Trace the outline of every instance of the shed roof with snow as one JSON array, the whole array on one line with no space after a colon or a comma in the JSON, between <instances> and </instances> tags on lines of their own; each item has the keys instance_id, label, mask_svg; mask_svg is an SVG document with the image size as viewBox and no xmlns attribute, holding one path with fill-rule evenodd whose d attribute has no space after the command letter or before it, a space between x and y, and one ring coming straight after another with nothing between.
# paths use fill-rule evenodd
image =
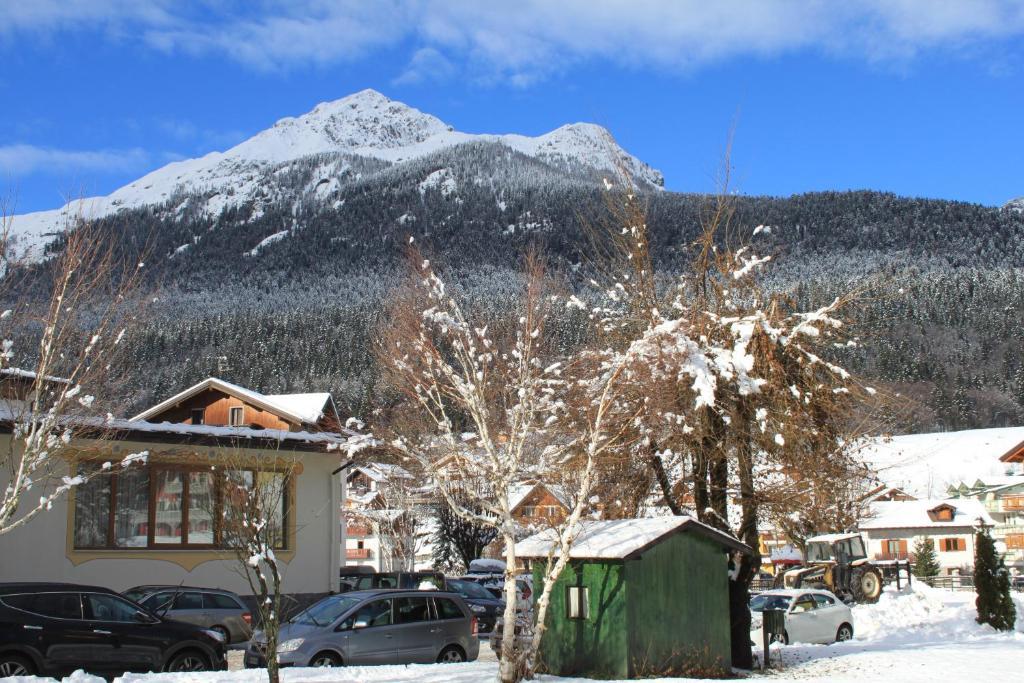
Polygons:
<instances>
[{"instance_id":1,"label":"shed roof with snow","mask_svg":"<svg viewBox=\"0 0 1024 683\"><path fill-rule=\"evenodd\" d=\"M750 547L731 536L687 516L673 516L656 518L585 521L580 523L580 530L570 549L570 559L617 559L622 560L634 558L669 535L677 533L694 533L708 538L731 550L750 552ZM537 558L546 557L557 540L554 530L544 530L516 544L516 555L525 558Z\"/></svg>"}]
</instances>

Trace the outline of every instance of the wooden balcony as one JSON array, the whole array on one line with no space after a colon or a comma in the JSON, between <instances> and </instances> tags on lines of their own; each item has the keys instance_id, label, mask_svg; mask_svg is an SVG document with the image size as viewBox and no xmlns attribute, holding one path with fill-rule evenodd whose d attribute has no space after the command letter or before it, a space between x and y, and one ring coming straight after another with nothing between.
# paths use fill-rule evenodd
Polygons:
<instances>
[{"instance_id":1,"label":"wooden balcony","mask_svg":"<svg viewBox=\"0 0 1024 683\"><path fill-rule=\"evenodd\" d=\"M363 548L361 549L346 549L346 560L365 560L372 559L372 553L370 548Z\"/></svg>"},{"instance_id":2,"label":"wooden balcony","mask_svg":"<svg viewBox=\"0 0 1024 683\"><path fill-rule=\"evenodd\" d=\"M892 561L896 560L903 561L911 559L910 553L903 551L898 551L896 552L889 552L875 553L874 558L877 561Z\"/></svg>"},{"instance_id":3,"label":"wooden balcony","mask_svg":"<svg viewBox=\"0 0 1024 683\"><path fill-rule=\"evenodd\" d=\"M368 527L364 525L348 525L344 534L348 537L365 537L370 535Z\"/></svg>"}]
</instances>

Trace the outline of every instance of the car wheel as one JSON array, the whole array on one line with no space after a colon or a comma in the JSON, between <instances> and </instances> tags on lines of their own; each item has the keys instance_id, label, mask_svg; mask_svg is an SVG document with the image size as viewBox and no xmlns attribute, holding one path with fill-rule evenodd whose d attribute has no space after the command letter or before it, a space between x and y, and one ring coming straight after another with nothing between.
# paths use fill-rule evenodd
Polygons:
<instances>
[{"instance_id":1,"label":"car wheel","mask_svg":"<svg viewBox=\"0 0 1024 683\"><path fill-rule=\"evenodd\" d=\"M317 654L309 661L309 667L326 668L338 667L342 665L342 660L334 653L329 651L325 651Z\"/></svg>"},{"instance_id":2,"label":"car wheel","mask_svg":"<svg viewBox=\"0 0 1024 683\"><path fill-rule=\"evenodd\" d=\"M210 630L217 632L224 638L225 645L230 644L231 642L231 635L227 628L217 625L219 626L213 626Z\"/></svg>"},{"instance_id":3,"label":"car wheel","mask_svg":"<svg viewBox=\"0 0 1024 683\"><path fill-rule=\"evenodd\" d=\"M851 625L844 623L839 628L836 635L836 641L839 642L850 640L853 638L853 630Z\"/></svg>"},{"instance_id":4,"label":"car wheel","mask_svg":"<svg viewBox=\"0 0 1024 683\"><path fill-rule=\"evenodd\" d=\"M437 663L461 663L466 661L466 655L458 646L449 646L442 650L437 659Z\"/></svg>"},{"instance_id":5,"label":"car wheel","mask_svg":"<svg viewBox=\"0 0 1024 683\"><path fill-rule=\"evenodd\" d=\"M2 655L0 658L0 678L4 678L12 676L29 676L35 674L34 666L26 659L12 655Z\"/></svg>"},{"instance_id":6,"label":"car wheel","mask_svg":"<svg viewBox=\"0 0 1024 683\"><path fill-rule=\"evenodd\" d=\"M166 670L170 672L191 672L206 671L210 668L204 656L200 653L194 650L186 650L186 651L176 654L167 665Z\"/></svg>"}]
</instances>

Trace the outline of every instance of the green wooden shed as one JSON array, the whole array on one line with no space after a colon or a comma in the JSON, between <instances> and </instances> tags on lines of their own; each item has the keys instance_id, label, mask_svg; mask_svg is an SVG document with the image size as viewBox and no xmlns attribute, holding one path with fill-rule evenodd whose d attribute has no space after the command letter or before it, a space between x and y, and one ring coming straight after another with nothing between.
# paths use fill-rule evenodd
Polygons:
<instances>
[{"instance_id":1,"label":"green wooden shed","mask_svg":"<svg viewBox=\"0 0 1024 683\"><path fill-rule=\"evenodd\" d=\"M716 676L730 673L730 625L728 583L728 552L735 551L750 552L748 547L736 539L688 516L582 522L570 554L571 561L553 588L538 660L541 670L556 675L615 679L678 675ZM553 536L548 530L517 543L517 555L532 562L535 585L539 588Z\"/></svg>"}]
</instances>

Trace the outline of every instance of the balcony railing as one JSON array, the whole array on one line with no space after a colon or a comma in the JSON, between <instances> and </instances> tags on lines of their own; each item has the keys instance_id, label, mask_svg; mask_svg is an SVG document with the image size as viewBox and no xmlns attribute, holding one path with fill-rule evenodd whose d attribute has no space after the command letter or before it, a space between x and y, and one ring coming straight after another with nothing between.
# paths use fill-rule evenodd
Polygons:
<instances>
[{"instance_id":1,"label":"balcony railing","mask_svg":"<svg viewBox=\"0 0 1024 683\"><path fill-rule=\"evenodd\" d=\"M366 536L370 535L368 527L360 525L347 525L346 528L346 536L352 537L355 536Z\"/></svg>"},{"instance_id":2,"label":"balcony railing","mask_svg":"<svg viewBox=\"0 0 1024 683\"><path fill-rule=\"evenodd\" d=\"M372 551L368 548L364 548L360 549L346 549L346 559L351 560L365 560L372 559Z\"/></svg>"},{"instance_id":3,"label":"balcony railing","mask_svg":"<svg viewBox=\"0 0 1024 683\"><path fill-rule=\"evenodd\" d=\"M911 559L909 551L902 551L890 552L886 551L879 553L875 553L874 560L881 561L906 560Z\"/></svg>"}]
</instances>

